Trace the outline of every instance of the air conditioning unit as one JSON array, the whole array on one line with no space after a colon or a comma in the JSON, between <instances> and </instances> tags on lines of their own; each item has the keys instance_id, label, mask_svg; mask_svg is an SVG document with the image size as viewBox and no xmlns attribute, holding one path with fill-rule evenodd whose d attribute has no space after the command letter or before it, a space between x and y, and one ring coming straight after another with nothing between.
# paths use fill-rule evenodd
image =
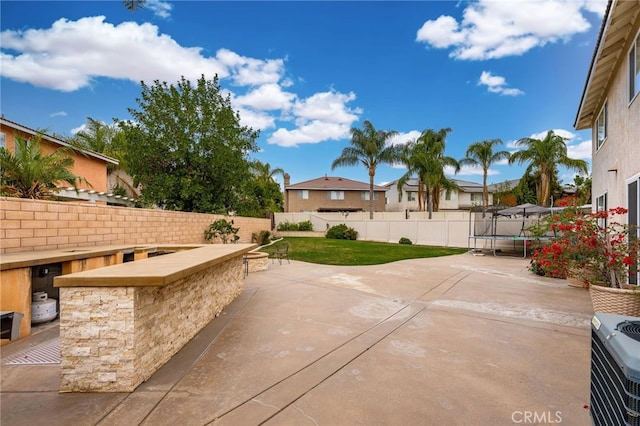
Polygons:
<instances>
[{"instance_id":1,"label":"air conditioning unit","mask_svg":"<svg viewBox=\"0 0 640 426\"><path fill-rule=\"evenodd\" d=\"M590 411L593 424L597 426L610 426L617 425L640 426L640 317L631 317L597 312L592 318L591 361L591 382Z\"/></svg>"}]
</instances>

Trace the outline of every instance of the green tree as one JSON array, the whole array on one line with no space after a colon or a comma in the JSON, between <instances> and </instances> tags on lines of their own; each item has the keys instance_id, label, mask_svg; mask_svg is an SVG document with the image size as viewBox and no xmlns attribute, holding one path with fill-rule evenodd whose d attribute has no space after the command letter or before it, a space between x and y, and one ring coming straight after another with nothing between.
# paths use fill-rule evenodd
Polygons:
<instances>
[{"instance_id":1,"label":"green tree","mask_svg":"<svg viewBox=\"0 0 640 426\"><path fill-rule=\"evenodd\" d=\"M398 133L395 131L376 130L372 123L365 119L362 130L355 127L351 129L351 136L350 146L345 147L339 157L332 162L332 170L340 166L353 166L360 163L367 168L369 177L369 205L370 219L373 219L374 205L374 180L377 167L381 164L387 164L391 165L395 163L399 160L399 151L396 146L388 144L389 140Z\"/></svg>"},{"instance_id":2,"label":"green tree","mask_svg":"<svg viewBox=\"0 0 640 426\"><path fill-rule=\"evenodd\" d=\"M256 179L258 181L264 183L275 182L274 177L277 176L281 176L284 178L285 171L281 168L276 168L272 169L270 163L263 163L258 160L255 160L249 164L250 170L252 174Z\"/></svg>"},{"instance_id":3,"label":"green tree","mask_svg":"<svg viewBox=\"0 0 640 426\"><path fill-rule=\"evenodd\" d=\"M155 81L152 87L142 82L142 95L136 100L140 109L128 109L134 120L118 122L125 133L125 156L127 171L134 179L134 185L142 184L142 196L149 202L171 210L175 210L225 214L230 211L239 211L243 209L242 202L248 198L242 195L243 181L251 178L247 157L249 153L257 151L256 139L258 132L240 124L240 117L231 107L230 97L221 96L217 75L210 81L203 76L193 85L183 77L176 85Z\"/></svg>"},{"instance_id":4,"label":"green tree","mask_svg":"<svg viewBox=\"0 0 640 426\"><path fill-rule=\"evenodd\" d=\"M423 186L426 200L426 209L431 220L433 211L439 211L439 197L442 190L449 192L457 189L457 185L445 176L445 167L452 167L456 173L461 169L457 159L445 155L446 141L446 136L451 132L451 128L444 128L438 131L431 129L425 129L416 140L406 145L402 154L402 162L407 166L407 171L399 180L397 185L398 191L402 194L402 188L412 176L417 175L419 188ZM424 209L421 199L419 196L420 209Z\"/></svg>"},{"instance_id":5,"label":"green tree","mask_svg":"<svg viewBox=\"0 0 640 426\"><path fill-rule=\"evenodd\" d=\"M119 161L120 165L108 164L108 172L112 172L117 169L123 167L124 155L124 133L119 127L107 125L101 121L88 117L86 126L66 141L79 149L85 150L89 150L106 155Z\"/></svg>"},{"instance_id":6,"label":"green tree","mask_svg":"<svg viewBox=\"0 0 640 426\"><path fill-rule=\"evenodd\" d=\"M126 147L124 131L116 125L109 125L99 120L87 116L87 122L85 126L72 137L67 139L67 142L80 149L93 151L110 157L118 160L118 164L107 163L107 171L111 181L117 182L108 189L115 195L128 196L137 196L138 190L132 186L128 176L123 176L126 169L126 162L124 158L124 151ZM142 198L137 202L142 203Z\"/></svg>"},{"instance_id":7,"label":"green tree","mask_svg":"<svg viewBox=\"0 0 640 426\"><path fill-rule=\"evenodd\" d=\"M487 208L489 204L487 180L489 168L495 163L502 160L508 160L511 154L507 151L494 151L497 146L503 144L502 140L498 139L492 139L473 143L468 147L464 158L460 162L460 166L467 165L481 167L483 174L483 217L485 217Z\"/></svg>"},{"instance_id":8,"label":"green tree","mask_svg":"<svg viewBox=\"0 0 640 426\"><path fill-rule=\"evenodd\" d=\"M588 177L577 175L574 178L574 186L576 191L575 195L577 203L582 204L587 204L591 202L592 178Z\"/></svg>"},{"instance_id":9,"label":"green tree","mask_svg":"<svg viewBox=\"0 0 640 426\"><path fill-rule=\"evenodd\" d=\"M246 203L242 204L248 209L237 213L247 216L262 217L271 217L273 212L282 212L284 203L282 191L279 185L273 178L278 175L284 175L284 170L280 168L272 169L269 163L262 163L258 159L249 163L249 169L253 178L246 181L245 189L243 192L247 198Z\"/></svg>"},{"instance_id":10,"label":"green tree","mask_svg":"<svg viewBox=\"0 0 640 426\"><path fill-rule=\"evenodd\" d=\"M14 154L6 148L0 148L0 195L20 198L43 199L55 199L58 188L57 183L66 183L76 188L79 182L86 182L83 178L72 173L74 161L70 154L75 151L70 147L61 147L49 155L43 155L40 150L41 132L32 138L27 140L15 134Z\"/></svg>"},{"instance_id":11,"label":"green tree","mask_svg":"<svg viewBox=\"0 0 640 426\"><path fill-rule=\"evenodd\" d=\"M516 199L516 204L523 204L528 203L535 204L537 203L536 194L536 180L530 172L526 172L519 181L518 185L513 189L513 193Z\"/></svg>"},{"instance_id":12,"label":"green tree","mask_svg":"<svg viewBox=\"0 0 640 426\"><path fill-rule=\"evenodd\" d=\"M553 180L557 178L557 167L558 165L587 174L588 170L588 165L586 161L582 160L569 158L567 154L566 138L556 134L550 129L544 139L524 138L516 141L516 146L525 148L512 154L509 160L510 164L516 163L520 164L525 163L529 163L526 171L536 177L536 198L539 205L546 206L550 206L550 199L552 192Z\"/></svg>"}]
</instances>

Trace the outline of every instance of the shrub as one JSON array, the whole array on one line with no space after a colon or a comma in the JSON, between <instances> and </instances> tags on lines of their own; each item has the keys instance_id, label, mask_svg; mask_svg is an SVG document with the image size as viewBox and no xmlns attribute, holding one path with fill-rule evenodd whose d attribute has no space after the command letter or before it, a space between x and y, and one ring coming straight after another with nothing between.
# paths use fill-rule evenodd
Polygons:
<instances>
[{"instance_id":1,"label":"shrub","mask_svg":"<svg viewBox=\"0 0 640 426\"><path fill-rule=\"evenodd\" d=\"M357 240L357 232L352 228L347 227L346 224L340 224L332 227L327 230L326 234L326 238L334 239Z\"/></svg>"},{"instance_id":2,"label":"shrub","mask_svg":"<svg viewBox=\"0 0 640 426\"><path fill-rule=\"evenodd\" d=\"M300 229L299 228L298 224L289 222L290 221L285 221L278 224L277 229L279 231L297 231Z\"/></svg>"},{"instance_id":3,"label":"shrub","mask_svg":"<svg viewBox=\"0 0 640 426\"><path fill-rule=\"evenodd\" d=\"M409 239L405 237L401 237L399 241L399 244L412 245L412 241Z\"/></svg>"},{"instance_id":4,"label":"shrub","mask_svg":"<svg viewBox=\"0 0 640 426\"><path fill-rule=\"evenodd\" d=\"M267 244L271 242L271 232L267 230L263 230L261 231L252 233L252 242L254 242L262 246Z\"/></svg>"},{"instance_id":5,"label":"shrub","mask_svg":"<svg viewBox=\"0 0 640 426\"><path fill-rule=\"evenodd\" d=\"M234 243L238 241L239 237L237 234L239 228L233 226L234 223L232 219L230 222L225 219L219 219L210 224L208 229L204 233L205 239L208 241L219 238L224 245L229 242Z\"/></svg>"},{"instance_id":6,"label":"shrub","mask_svg":"<svg viewBox=\"0 0 640 426\"><path fill-rule=\"evenodd\" d=\"M301 231L313 231L313 226L311 221L309 220L305 221L303 221L298 223L298 230Z\"/></svg>"}]
</instances>

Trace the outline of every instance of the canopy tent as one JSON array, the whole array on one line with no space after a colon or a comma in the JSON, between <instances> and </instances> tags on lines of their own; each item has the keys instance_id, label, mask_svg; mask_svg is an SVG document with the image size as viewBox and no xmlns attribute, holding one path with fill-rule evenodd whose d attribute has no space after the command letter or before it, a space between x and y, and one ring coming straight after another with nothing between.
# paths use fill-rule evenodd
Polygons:
<instances>
[{"instance_id":1,"label":"canopy tent","mask_svg":"<svg viewBox=\"0 0 640 426\"><path fill-rule=\"evenodd\" d=\"M516 216L520 215L526 217L532 215L539 214L549 214L553 211L551 208L540 206L534 204L528 203L523 204L499 210L496 213L503 216Z\"/></svg>"}]
</instances>

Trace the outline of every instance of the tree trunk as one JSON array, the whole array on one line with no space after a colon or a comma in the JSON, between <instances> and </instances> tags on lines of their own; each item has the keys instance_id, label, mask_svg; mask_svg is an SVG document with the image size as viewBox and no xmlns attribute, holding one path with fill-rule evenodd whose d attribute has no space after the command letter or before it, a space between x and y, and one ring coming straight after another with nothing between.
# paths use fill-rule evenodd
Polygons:
<instances>
[{"instance_id":1,"label":"tree trunk","mask_svg":"<svg viewBox=\"0 0 640 426\"><path fill-rule=\"evenodd\" d=\"M487 177L488 171L485 169L483 172L483 205L482 218L485 218L487 209L488 207L488 194L487 181Z\"/></svg>"},{"instance_id":2,"label":"tree trunk","mask_svg":"<svg viewBox=\"0 0 640 426\"><path fill-rule=\"evenodd\" d=\"M540 191L538 199L539 205L547 207L548 205L550 194L550 179L547 173L541 172L540 181Z\"/></svg>"},{"instance_id":3,"label":"tree trunk","mask_svg":"<svg viewBox=\"0 0 640 426\"><path fill-rule=\"evenodd\" d=\"M375 173L370 170L369 173L370 178L369 187L369 204L370 220L373 220L374 216L374 179Z\"/></svg>"}]
</instances>

